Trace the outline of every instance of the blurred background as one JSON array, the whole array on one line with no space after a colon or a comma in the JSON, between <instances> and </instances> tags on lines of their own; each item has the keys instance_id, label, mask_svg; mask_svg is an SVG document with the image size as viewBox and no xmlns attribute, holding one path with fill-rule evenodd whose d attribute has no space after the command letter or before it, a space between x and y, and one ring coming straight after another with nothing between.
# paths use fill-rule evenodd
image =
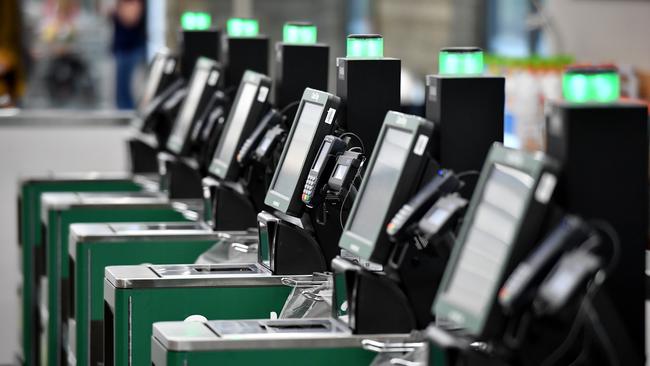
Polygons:
<instances>
[{"instance_id":1,"label":"blurred background","mask_svg":"<svg viewBox=\"0 0 650 366\"><path fill-rule=\"evenodd\" d=\"M102 110L129 109L140 92L146 62L159 47L176 48L181 16L187 12L203 12L210 16L212 26L222 27L230 16L259 18L260 32L270 36L273 42L281 40L282 25L289 20L308 20L317 24L319 41L330 44L333 70L335 58L345 54L345 36L351 33L381 33L385 40L385 56L402 58L402 104L417 107L424 103L424 75L437 72L437 52L444 46L479 46L486 51L486 73L506 75L506 127L508 144L533 149L540 146L544 100L561 96L560 72L570 63L615 64L622 75L622 94L629 98L650 99L650 1L644 0L150 0L0 0L0 106L39 110L45 109ZM12 297L0 301L0 334L3 340L0 346L0 364L9 364L17 347L17 306ZM16 256L9 255L0 265L1 288L13 288L18 276ZM7 148L0 153L11 155L12 151ZM329 89L335 89L333 77Z\"/></svg>"},{"instance_id":2,"label":"blurred background","mask_svg":"<svg viewBox=\"0 0 650 366\"><path fill-rule=\"evenodd\" d=\"M149 1L97 0L2 0L0 11L0 105L15 105L25 108L128 109L137 97L145 59L162 46L176 49L179 20L184 12L203 12L210 15L212 26L221 27L230 16L259 18L261 32L280 41L282 25L286 20L311 20L319 26L319 40L330 44L335 57L344 55L345 35L352 33L381 33L385 38L385 55L402 58L403 71L402 94L404 104L419 105L424 101L423 76L437 70L437 52L441 47L470 45L482 47L487 53L487 72L508 75L508 130L515 121L521 121L518 134L522 144L535 144L537 132L532 121L542 113L543 99L558 96L560 92L558 73L569 63L612 63L619 67L624 81L623 94L632 98L650 98L650 42L646 39L650 31L650 0L441 0L162 0ZM124 45L123 40L141 31L142 41ZM135 17L135 32L123 32L129 16ZM122 3L142 3L142 9L127 6L122 12ZM125 101L119 97L130 92L134 95Z\"/></svg>"}]
</instances>

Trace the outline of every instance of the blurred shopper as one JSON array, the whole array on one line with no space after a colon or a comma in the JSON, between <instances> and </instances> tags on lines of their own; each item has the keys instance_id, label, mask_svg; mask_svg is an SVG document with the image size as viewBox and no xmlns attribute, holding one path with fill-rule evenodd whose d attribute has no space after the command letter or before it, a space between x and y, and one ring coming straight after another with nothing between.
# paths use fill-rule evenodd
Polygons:
<instances>
[{"instance_id":1,"label":"blurred shopper","mask_svg":"<svg viewBox=\"0 0 650 366\"><path fill-rule=\"evenodd\" d=\"M20 19L19 0L0 0L0 108L15 104L24 92L24 67L21 56L21 30Z\"/></svg>"},{"instance_id":2,"label":"blurred shopper","mask_svg":"<svg viewBox=\"0 0 650 366\"><path fill-rule=\"evenodd\" d=\"M145 19L146 13L145 4L145 0L117 0L116 7L112 14L112 18L114 25L114 34L112 48L116 62L116 101L118 109L133 109L135 105L131 88L131 84L135 70L141 63L145 62L146 54L146 23Z\"/></svg>"},{"instance_id":3,"label":"blurred shopper","mask_svg":"<svg viewBox=\"0 0 650 366\"><path fill-rule=\"evenodd\" d=\"M79 28L81 8L78 0L48 0L45 4L43 26L41 30L41 46L39 52L45 63L44 81L48 96L53 107L62 108L75 108L92 105L95 95L93 84L88 63L84 58L80 46L81 34Z\"/></svg>"}]
</instances>

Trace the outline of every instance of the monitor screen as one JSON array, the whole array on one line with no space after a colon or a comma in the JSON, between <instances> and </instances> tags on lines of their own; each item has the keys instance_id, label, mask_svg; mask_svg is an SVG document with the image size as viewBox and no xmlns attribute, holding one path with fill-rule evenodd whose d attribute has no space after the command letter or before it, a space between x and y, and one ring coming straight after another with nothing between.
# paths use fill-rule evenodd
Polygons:
<instances>
[{"instance_id":1,"label":"monitor screen","mask_svg":"<svg viewBox=\"0 0 650 366\"><path fill-rule=\"evenodd\" d=\"M358 199L358 206L349 225L349 230L374 244L384 223L393 193L396 189L400 174L408 155L412 134L400 129L389 127L386 132L378 154L371 171L364 178L367 182L363 191Z\"/></svg>"},{"instance_id":2,"label":"monitor screen","mask_svg":"<svg viewBox=\"0 0 650 366\"><path fill-rule=\"evenodd\" d=\"M146 84L138 109L142 111L146 108L147 104L154 98L156 90L157 90L161 80L163 72L167 59L164 55L156 55L148 74L148 78Z\"/></svg>"},{"instance_id":3,"label":"monitor screen","mask_svg":"<svg viewBox=\"0 0 650 366\"><path fill-rule=\"evenodd\" d=\"M499 164L495 164L486 182L482 197L476 208L472 223L466 235L464 245L456 263L455 268L444 295L446 300L474 314L482 314L492 302L496 289L499 285L501 270L508 258L509 248L515 239L517 223L523 214L527 196L534 186L534 179L529 175L519 170Z\"/></svg>"},{"instance_id":4,"label":"monitor screen","mask_svg":"<svg viewBox=\"0 0 650 366\"><path fill-rule=\"evenodd\" d=\"M221 135L215 155L215 159L225 163L229 164L233 157L236 149L246 121L250 112L254 99L257 88L257 85L251 83L245 82L242 87L241 93L239 96L238 102L232 114L232 118L230 119Z\"/></svg>"},{"instance_id":5,"label":"monitor screen","mask_svg":"<svg viewBox=\"0 0 650 366\"><path fill-rule=\"evenodd\" d=\"M181 107L181 109L174 125L169 141L168 146L178 152L184 141L189 131L205 88L210 69L204 68L198 68L192 80L188 94Z\"/></svg>"},{"instance_id":6,"label":"monitor screen","mask_svg":"<svg viewBox=\"0 0 650 366\"><path fill-rule=\"evenodd\" d=\"M320 171L322 165L326 158L328 154L327 154L323 152L328 151L329 147L332 144L328 141L327 141L325 142L324 142L322 147L317 160L314 165L312 169L316 171Z\"/></svg>"},{"instance_id":7,"label":"monitor screen","mask_svg":"<svg viewBox=\"0 0 650 366\"><path fill-rule=\"evenodd\" d=\"M309 102L305 102L293 134L283 161L281 163L279 170L273 189L277 193L284 196L288 199L292 198L294 191L299 179L307 155L313 140L313 137L323 111L323 105L313 103Z\"/></svg>"}]
</instances>

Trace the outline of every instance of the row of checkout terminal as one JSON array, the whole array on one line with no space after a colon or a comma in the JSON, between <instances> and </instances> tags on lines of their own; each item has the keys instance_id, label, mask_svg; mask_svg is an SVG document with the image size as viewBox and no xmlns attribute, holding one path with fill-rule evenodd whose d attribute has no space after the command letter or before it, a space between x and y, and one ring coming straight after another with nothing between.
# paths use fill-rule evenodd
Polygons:
<instances>
[{"instance_id":1,"label":"row of checkout terminal","mask_svg":"<svg viewBox=\"0 0 650 366\"><path fill-rule=\"evenodd\" d=\"M22 314L20 363L27 366L48 365L376 365L643 365L645 361L645 251L648 235L648 113L645 104L619 99L616 70L605 67L573 67L564 74L564 99L547 103L546 150L533 153L503 147L504 77L482 75L482 51L477 48L446 48L439 52L440 73L426 76L426 111L423 117L400 112L400 59L384 57L381 35L352 35L347 38L347 57L339 57L331 71L328 45L317 42L314 24L292 21L284 26L285 41L275 44L269 66L270 38L259 34L254 19L230 19L227 30L182 31L179 54L160 49L151 63L128 143L132 171L113 174L77 173L32 177L21 182L19 204L22 281L20 289ZM330 71L336 80L335 93L327 92Z\"/></svg>"}]
</instances>

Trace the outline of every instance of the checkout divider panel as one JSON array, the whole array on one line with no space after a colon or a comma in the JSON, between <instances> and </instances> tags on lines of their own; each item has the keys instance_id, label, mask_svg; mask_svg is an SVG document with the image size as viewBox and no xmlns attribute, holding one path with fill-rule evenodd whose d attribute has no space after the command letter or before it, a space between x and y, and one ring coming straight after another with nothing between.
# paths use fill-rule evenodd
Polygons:
<instances>
[{"instance_id":1,"label":"checkout divider panel","mask_svg":"<svg viewBox=\"0 0 650 366\"><path fill-rule=\"evenodd\" d=\"M211 320L252 319L268 319L272 311L280 313L291 289L283 285L251 287L175 288L137 289L116 289L114 323L116 343L114 345L116 365L127 365L129 358L129 307L131 311L131 357L133 365L151 365L151 340L153 323L161 321L181 321L190 315L199 314Z\"/></svg>"},{"instance_id":2,"label":"checkout divider panel","mask_svg":"<svg viewBox=\"0 0 650 366\"><path fill-rule=\"evenodd\" d=\"M48 214L46 252L47 250L47 306L49 315L47 323L47 334L48 344L47 351L49 364L54 365L59 356L54 342L61 333L62 321L58 316L63 310L61 310L63 293L62 283L72 286L68 281L70 275L69 270L69 233L71 224L80 223L127 222L155 222L188 221L181 213L169 208L143 209L130 209L126 208L112 209L72 208L67 210L59 211L51 210ZM73 289L66 288L67 293Z\"/></svg>"},{"instance_id":3,"label":"checkout divider panel","mask_svg":"<svg viewBox=\"0 0 650 366\"><path fill-rule=\"evenodd\" d=\"M136 265L144 263L165 264L193 263L197 257L215 244L215 240L185 241L166 241L99 242L83 242L77 243L77 259L74 265L74 291L76 330L76 353L77 365L88 365L91 335L103 334L103 329L96 329L96 333L91 331L91 326L100 326L104 318L104 276L106 267L117 265ZM103 346L103 339L92 339L95 344ZM160 306L155 308L149 308L150 312L164 307Z\"/></svg>"}]
</instances>

